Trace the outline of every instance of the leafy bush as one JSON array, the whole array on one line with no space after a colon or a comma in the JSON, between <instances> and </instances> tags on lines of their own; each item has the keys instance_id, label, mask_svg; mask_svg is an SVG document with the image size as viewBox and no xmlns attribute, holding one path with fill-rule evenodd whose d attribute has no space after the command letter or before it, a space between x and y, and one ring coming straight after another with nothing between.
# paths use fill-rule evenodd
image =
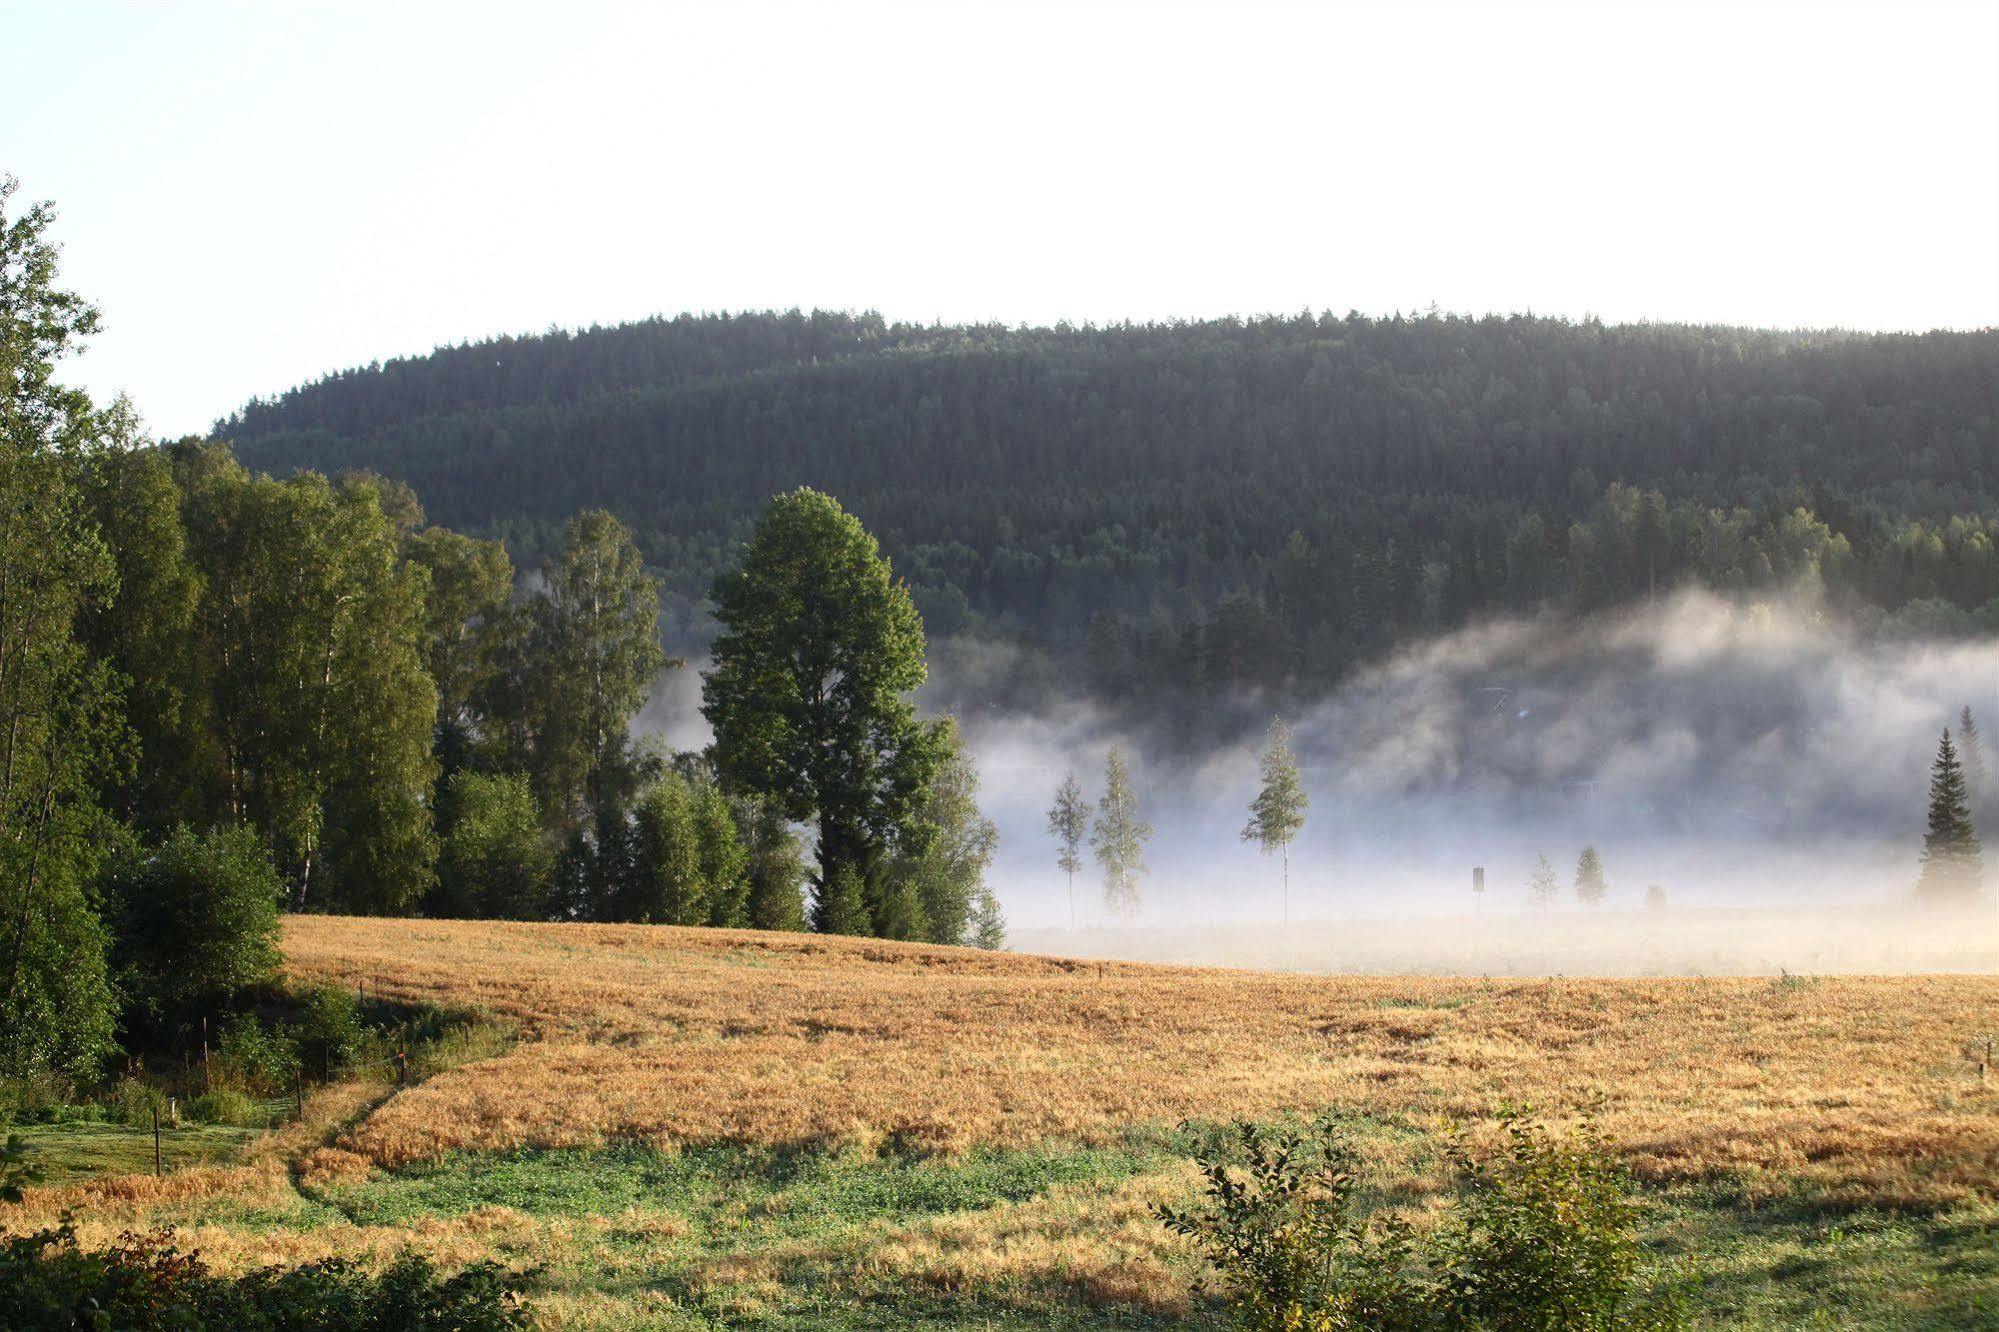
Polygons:
<instances>
[{"instance_id":1,"label":"leafy bush","mask_svg":"<svg viewBox=\"0 0 1999 1332\"><path fill-rule=\"evenodd\" d=\"M29 1151L25 1143L16 1134L9 1134L0 1145L0 1203L16 1203L21 1201L23 1190L39 1181L41 1177L39 1170L29 1158Z\"/></svg>"},{"instance_id":2,"label":"leafy bush","mask_svg":"<svg viewBox=\"0 0 1999 1332\"><path fill-rule=\"evenodd\" d=\"M1213 1153L1196 1154L1207 1183L1208 1206L1200 1211L1157 1207L1157 1215L1172 1230L1193 1240L1222 1278L1239 1325L1254 1332L1341 1332L1422 1326L1413 1318L1414 1292L1403 1277L1411 1242L1407 1225L1391 1218L1375 1225L1353 1215L1353 1155L1328 1122L1321 1121L1310 1135L1273 1136L1249 1122L1234 1125L1244 1164L1233 1169Z\"/></svg>"},{"instance_id":3,"label":"leafy bush","mask_svg":"<svg viewBox=\"0 0 1999 1332\"><path fill-rule=\"evenodd\" d=\"M265 1027L253 1014L238 1014L225 1021L219 1034L218 1047L224 1077L233 1079L249 1092L270 1094L289 1090L300 1067L297 1043L289 1029L283 1026Z\"/></svg>"},{"instance_id":4,"label":"leafy bush","mask_svg":"<svg viewBox=\"0 0 1999 1332\"><path fill-rule=\"evenodd\" d=\"M1683 1323L1679 1301L1651 1297L1630 1183L1592 1119L1566 1139L1551 1136L1535 1124L1510 1113L1502 1121L1510 1146L1497 1164L1477 1157L1460 1135L1447 1150L1465 1185L1444 1221L1421 1238L1399 1218L1368 1219L1355 1208L1354 1153L1323 1120L1310 1135L1272 1135L1249 1123L1234 1126L1242 1164L1232 1167L1212 1151L1197 1152L1209 1201L1199 1209L1157 1208L1168 1228L1192 1239L1218 1275L1239 1327L1255 1332L1413 1332L1421 1328L1476 1332L1607 1332L1611 1329L1664 1332Z\"/></svg>"},{"instance_id":5,"label":"leafy bush","mask_svg":"<svg viewBox=\"0 0 1999 1332\"><path fill-rule=\"evenodd\" d=\"M296 1029L297 1055L306 1071L329 1077L345 1069L357 1059L364 1046L367 1034L359 1014L358 1002L352 992L338 987L320 986L304 992Z\"/></svg>"},{"instance_id":6,"label":"leafy bush","mask_svg":"<svg viewBox=\"0 0 1999 1332\"><path fill-rule=\"evenodd\" d=\"M166 1095L156 1087L139 1078L129 1076L121 1078L112 1088L108 1101L108 1111L120 1123L135 1126L149 1126L156 1111L164 1120L166 1115L167 1101Z\"/></svg>"},{"instance_id":7,"label":"leafy bush","mask_svg":"<svg viewBox=\"0 0 1999 1332\"><path fill-rule=\"evenodd\" d=\"M520 1295L528 1276L478 1263L447 1279L423 1256L406 1253L376 1277L345 1260L329 1260L291 1269L265 1268L234 1279L214 1276L196 1253L179 1251L168 1230L142 1236L127 1233L109 1250L87 1253L78 1247L73 1229L67 1223L56 1229L0 1238L0 1327L36 1332L41 1329L112 1328L132 1332L223 1330L253 1332L501 1332L531 1326Z\"/></svg>"},{"instance_id":8,"label":"leafy bush","mask_svg":"<svg viewBox=\"0 0 1999 1332\"><path fill-rule=\"evenodd\" d=\"M250 829L222 829L199 835L182 826L158 847L128 852L115 862L107 878L107 918L113 935L116 972L128 1005L128 1020L147 1028L185 1017L204 1004L225 1003L242 990L275 974L279 961L277 937L282 886L263 841Z\"/></svg>"},{"instance_id":9,"label":"leafy bush","mask_svg":"<svg viewBox=\"0 0 1999 1332\"><path fill-rule=\"evenodd\" d=\"M261 1123L264 1118L258 1104L239 1091L226 1088L218 1088L190 1100L186 1105L186 1116L194 1122L248 1127Z\"/></svg>"}]
</instances>

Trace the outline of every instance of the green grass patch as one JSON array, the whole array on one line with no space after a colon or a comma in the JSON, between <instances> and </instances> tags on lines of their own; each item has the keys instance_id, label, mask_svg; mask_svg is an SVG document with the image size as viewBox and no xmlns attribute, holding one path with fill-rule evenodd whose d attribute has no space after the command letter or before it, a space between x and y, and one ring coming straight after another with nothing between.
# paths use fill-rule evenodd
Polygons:
<instances>
[{"instance_id":1,"label":"green grass patch","mask_svg":"<svg viewBox=\"0 0 1999 1332\"><path fill-rule=\"evenodd\" d=\"M155 1169L154 1140L151 1128L82 1120L18 1125L7 1130L17 1134L30 1151L30 1159L47 1185L98 1174L149 1174ZM233 1160L264 1129L260 1126L183 1123L179 1127L163 1126L160 1135L160 1159L164 1170ZM291 1108L271 1103L271 1120L281 1123Z\"/></svg>"}]
</instances>

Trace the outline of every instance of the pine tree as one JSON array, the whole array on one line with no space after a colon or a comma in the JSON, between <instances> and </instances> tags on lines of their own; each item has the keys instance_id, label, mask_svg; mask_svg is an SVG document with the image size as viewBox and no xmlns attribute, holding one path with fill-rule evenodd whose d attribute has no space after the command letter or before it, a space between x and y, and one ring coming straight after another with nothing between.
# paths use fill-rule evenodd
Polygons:
<instances>
[{"instance_id":1,"label":"pine tree","mask_svg":"<svg viewBox=\"0 0 1999 1332\"><path fill-rule=\"evenodd\" d=\"M1088 831L1089 806L1074 775L1070 771L1059 789L1048 812L1048 830L1058 841L1057 866L1066 874L1072 931L1076 928L1076 918L1073 882L1075 874L1082 868L1080 851Z\"/></svg>"},{"instance_id":2,"label":"pine tree","mask_svg":"<svg viewBox=\"0 0 1999 1332\"><path fill-rule=\"evenodd\" d=\"M995 895L989 887L982 887L974 904L970 922L970 939L977 948L997 951L1004 948L1007 934L1005 919Z\"/></svg>"},{"instance_id":3,"label":"pine tree","mask_svg":"<svg viewBox=\"0 0 1999 1332\"><path fill-rule=\"evenodd\" d=\"M1271 720L1267 745L1261 759L1262 785L1250 808L1250 819L1240 835L1244 842L1256 841L1264 854L1279 853L1282 859L1283 919L1288 922L1288 846L1304 824L1309 798L1302 785L1297 764L1289 744L1290 733L1279 718Z\"/></svg>"},{"instance_id":4,"label":"pine tree","mask_svg":"<svg viewBox=\"0 0 1999 1332\"><path fill-rule=\"evenodd\" d=\"M1144 846L1154 830L1139 817L1138 802L1121 751L1114 747L1107 756L1104 793L1100 800L1091 839L1096 857L1104 870L1104 895L1106 906L1119 915L1134 915L1139 905L1138 879L1148 871L1143 859Z\"/></svg>"},{"instance_id":5,"label":"pine tree","mask_svg":"<svg viewBox=\"0 0 1999 1332\"><path fill-rule=\"evenodd\" d=\"M1578 900L1587 905L1599 905L1609 891L1601 859L1595 847L1591 845L1585 847L1579 858L1574 885Z\"/></svg>"},{"instance_id":6,"label":"pine tree","mask_svg":"<svg viewBox=\"0 0 1999 1332\"><path fill-rule=\"evenodd\" d=\"M1987 784L1987 772L1981 736L1976 726L1971 709L1967 704L1961 711L1958 749L1965 783L1967 808L1975 808L1993 794Z\"/></svg>"},{"instance_id":7,"label":"pine tree","mask_svg":"<svg viewBox=\"0 0 1999 1332\"><path fill-rule=\"evenodd\" d=\"M1982 881L1982 853L1969 815L1964 774L1947 726L1943 731L1932 770L1928 816L1917 894L1927 901L1960 901L1977 893Z\"/></svg>"},{"instance_id":8,"label":"pine tree","mask_svg":"<svg viewBox=\"0 0 1999 1332\"><path fill-rule=\"evenodd\" d=\"M1552 865L1544 853L1538 855L1530 876L1528 887L1531 900L1545 911L1559 894L1559 880Z\"/></svg>"}]
</instances>

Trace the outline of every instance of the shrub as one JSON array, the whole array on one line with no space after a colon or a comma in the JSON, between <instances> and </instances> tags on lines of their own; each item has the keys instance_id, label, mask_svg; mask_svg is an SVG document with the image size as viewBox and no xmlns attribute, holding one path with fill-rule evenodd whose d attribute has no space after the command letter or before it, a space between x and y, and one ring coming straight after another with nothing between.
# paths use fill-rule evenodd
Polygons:
<instances>
[{"instance_id":1,"label":"shrub","mask_svg":"<svg viewBox=\"0 0 1999 1332\"><path fill-rule=\"evenodd\" d=\"M1321 1120L1311 1136L1272 1136L1252 1123L1237 1122L1234 1133L1245 1164L1233 1169L1213 1154L1197 1153L1209 1202L1204 1210L1157 1209L1157 1215L1172 1231L1191 1238L1222 1277L1239 1326L1256 1332L1338 1332L1415 1327L1413 1293L1403 1277L1410 1245L1408 1227L1393 1219L1375 1225L1353 1216L1354 1157L1329 1124Z\"/></svg>"},{"instance_id":2,"label":"shrub","mask_svg":"<svg viewBox=\"0 0 1999 1332\"><path fill-rule=\"evenodd\" d=\"M350 1065L359 1055L365 1043L366 1035L354 993L338 987L314 987L303 994L296 1030L298 1058L307 1071L330 1077Z\"/></svg>"},{"instance_id":3,"label":"shrub","mask_svg":"<svg viewBox=\"0 0 1999 1332\"><path fill-rule=\"evenodd\" d=\"M21 1329L115 1328L132 1332L223 1330L257 1332L505 1332L530 1326L528 1312L519 1295L528 1278L491 1264L476 1264L447 1279L424 1257L406 1253L376 1277L345 1260L328 1260L290 1269L265 1268L234 1279L214 1276L196 1253L178 1250L171 1231L125 1236L104 1252L82 1252L68 1223L57 1229L0 1238L0 1328Z\"/></svg>"},{"instance_id":4,"label":"shrub","mask_svg":"<svg viewBox=\"0 0 1999 1332\"><path fill-rule=\"evenodd\" d=\"M149 1126L156 1111L164 1120L168 1104L165 1095L156 1087L137 1077L128 1076L122 1078L112 1087L109 1102L110 1113L121 1123L133 1126Z\"/></svg>"},{"instance_id":5,"label":"shrub","mask_svg":"<svg viewBox=\"0 0 1999 1332\"><path fill-rule=\"evenodd\" d=\"M113 955L120 984L130 1009L129 1020L152 1027L187 1016L202 1004L225 1003L243 989L275 974L279 961L277 938L282 887L266 846L249 828L221 829L198 836L184 827L176 829L160 847L129 852L115 861L107 881L107 915L114 939Z\"/></svg>"},{"instance_id":6,"label":"shrub","mask_svg":"<svg viewBox=\"0 0 1999 1332\"><path fill-rule=\"evenodd\" d=\"M187 1117L195 1122L250 1127L262 1122L262 1112L257 1103L239 1091L226 1088L219 1088L189 1100L186 1106Z\"/></svg>"},{"instance_id":7,"label":"shrub","mask_svg":"<svg viewBox=\"0 0 1999 1332\"><path fill-rule=\"evenodd\" d=\"M1678 1300L1651 1298L1629 1180L1591 1119L1565 1140L1510 1112L1502 1121L1510 1147L1497 1164L1477 1157L1460 1135L1447 1150L1465 1185L1443 1222L1421 1239L1398 1218L1370 1220L1356 1213L1353 1152L1324 1121L1310 1135L1274 1136L1246 1122L1234 1126L1243 1164L1231 1167L1211 1151L1196 1152L1209 1199L1202 1209L1157 1208L1167 1227L1192 1239L1219 1277L1238 1325L1253 1332L1401 1332L1432 1328L1480 1332L1606 1332L1610 1329L1664 1332L1683 1322Z\"/></svg>"},{"instance_id":8,"label":"shrub","mask_svg":"<svg viewBox=\"0 0 1999 1332\"><path fill-rule=\"evenodd\" d=\"M289 1030L281 1025L267 1028L251 1014L238 1014L225 1021L219 1034L218 1049L225 1077L233 1078L247 1091L268 1094L289 1090L300 1066L296 1041Z\"/></svg>"},{"instance_id":9,"label":"shrub","mask_svg":"<svg viewBox=\"0 0 1999 1332\"><path fill-rule=\"evenodd\" d=\"M1432 1300L1449 1325L1503 1332L1535 1332L1549 1328L1586 1332L1677 1327L1677 1309L1669 1302L1655 1307L1648 1298L1643 1249L1635 1236L1639 1212L1628 1177L1593 1120L1588 1118L1566 1140L1547 1134L1536 1125L1511 1114L1502 1120L1509 1147L1497 1166L1472 1154L1461 1135L1451 1143L1448 1154L1467 1186L1460 1205L1435 1236L1436 1262L1441 1274Z\"/></svg>"}]
</instances>

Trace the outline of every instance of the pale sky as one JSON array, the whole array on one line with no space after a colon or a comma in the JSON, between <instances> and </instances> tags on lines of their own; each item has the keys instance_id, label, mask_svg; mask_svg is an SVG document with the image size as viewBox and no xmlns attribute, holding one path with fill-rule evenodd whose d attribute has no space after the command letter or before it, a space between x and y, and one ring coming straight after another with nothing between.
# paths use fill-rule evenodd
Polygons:
<instances>
[{"instance_id":1,"label":"pale sky","mask_svg":"<svg viewBox=\"0 0 1999 1332\"><path fill-rule=\"evenodd\" d=\"M1902 329L1999 325L1999 4L1334 5L720 4L118 4L0 0L0 168L21 178L21 199L55 199L68 281L102 306L106 330L71 374L101 397L127 390L158 433L196 432L244 401L342 367L463 339L696 309L865 308L912 320L1106 321L1315 309L1513 311L1634 319Z\"/></svg>"}]
</instances>

